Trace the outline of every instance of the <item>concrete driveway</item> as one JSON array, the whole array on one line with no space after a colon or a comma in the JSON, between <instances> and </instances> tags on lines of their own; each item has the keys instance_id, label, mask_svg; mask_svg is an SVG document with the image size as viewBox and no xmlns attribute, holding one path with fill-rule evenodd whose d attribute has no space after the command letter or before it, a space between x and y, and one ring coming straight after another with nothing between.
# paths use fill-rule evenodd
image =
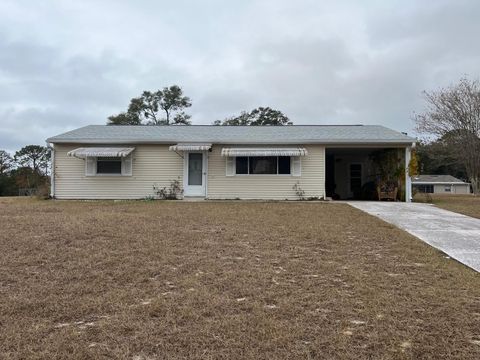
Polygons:
<instances>
[{"instance_id":1,"label":"concrete driveway","mask_svg":"<svg viewBox=\"0 0 480 360\"><path fill-rule=\"evenodd\" d=\"M364 211L398 227L408 232L434 247L442 251L451 257L479 272L480 272L480 219L470 217L435 207L435 205L415 203L385 202L348 202L349 205Z\"/></svg>"}]
</instances>

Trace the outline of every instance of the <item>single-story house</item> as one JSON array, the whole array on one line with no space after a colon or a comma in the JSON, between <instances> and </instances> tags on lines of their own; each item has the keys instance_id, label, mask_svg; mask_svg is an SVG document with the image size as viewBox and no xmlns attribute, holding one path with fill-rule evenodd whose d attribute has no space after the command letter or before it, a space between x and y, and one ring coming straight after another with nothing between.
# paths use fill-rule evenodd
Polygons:
<instances>
[{"instance_id":1,"label":"single-story house","mask_svg":"<svg viewBox=\"0 0 480 360\"><path fill-rule=\"evenodd\" d=\"M199 197L209 199L299 199L299 191L306 198L325 198L333 195L340 199L352 199L364 183L374 180L369 154L379 149L396 149L407 169L415 139L404 134L381 126L363 125L242 126L122 126L90 125L46 139L52 149L52 197L60 199L137 199L154 196L154 188L169 187L172 181L179 179L185 197ZM405 181L406 201L411 199L410 178L407 173Z\"/></svg>"},{"instance_id":2,"label":"single-story house","mask_svg":"<svg viewBox=\"0 0 480 360\"><path fill-rule=\"evenodd\" d=\"M448 194L470 194L470 183L465 182L450 175L419 175L412 177L412 183L413 189L421 193Z\"/></svg>"}]
</instances>

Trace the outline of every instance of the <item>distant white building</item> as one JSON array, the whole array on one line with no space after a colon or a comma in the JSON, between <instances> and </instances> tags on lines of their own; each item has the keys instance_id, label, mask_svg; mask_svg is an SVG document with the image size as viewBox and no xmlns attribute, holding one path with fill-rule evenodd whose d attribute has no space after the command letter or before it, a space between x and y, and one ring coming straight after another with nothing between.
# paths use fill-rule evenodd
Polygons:
<instances>
[{"instance_id":1,"label":"distant white building","mask_svg":"<svg viewBox=\"0 0 480 360\"><path fill-rule=\"evenodd\" d=\"M448 194L470 194L470 183L467 183L450 175L418 175L412 178L412 185L414 190L421 193Z\"/></svg>"}]
</instances>

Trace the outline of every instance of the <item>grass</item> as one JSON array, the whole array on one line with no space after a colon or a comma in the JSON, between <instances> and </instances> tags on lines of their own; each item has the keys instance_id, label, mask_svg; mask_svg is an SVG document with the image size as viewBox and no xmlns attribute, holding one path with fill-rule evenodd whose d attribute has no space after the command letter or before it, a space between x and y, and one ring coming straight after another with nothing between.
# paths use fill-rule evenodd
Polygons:
<instances>
[{"instance_id":1,"label":"grass","mask_svg":"<svg viewBox=\"0 0 480 360\"><path fill-rule=\"evenodd\" d=\"M344 204L320 203L259 203L237 202L207 203L153 202L60 202L0 198L0 359L108 358L131 359L355 359L370 358L429 359L480 359L480 280L478 274L396 228Z\"/></svg>"},{"instance_id":2,"label":"grass","mask_svg":"<svg viewBox=\"0 0 480 360\"><path fill-rule=\"evenodd\" d=\"M417 194L414 198L414 202L431 202L437 206L444 209L463 214L469 216L480 218L480 196L466 195L438 195L430 194L430 199L424 194Z\"/></svg>"}]
</instances>

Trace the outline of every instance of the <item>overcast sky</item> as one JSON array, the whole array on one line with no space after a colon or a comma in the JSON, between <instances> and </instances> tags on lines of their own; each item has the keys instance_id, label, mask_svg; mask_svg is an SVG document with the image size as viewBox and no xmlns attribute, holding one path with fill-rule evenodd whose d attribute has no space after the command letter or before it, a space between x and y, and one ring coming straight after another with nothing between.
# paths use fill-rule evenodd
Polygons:
<instances>
[{"instance_id":1,"label":"overcast sky","mask_svg":"<svg viewBox=\"0 0 480 360\"><path fill-rule=\"evenodd\" d=\"M88 124L105 124L107 116L125 110L131 98L139 95L144 90L154 90L174 84L179 84L194 103L189 110L194 124L205 124L260 106L268 106L281 110L296 124L380 124L413 134L412 113L423 109L422 90L447 86L465 75L477 79L480 75L480 0L393 1L245 0L239 1L81 0L0 0L0 149L15 150L27 144L43 144L47 137Z\"/></svg>"}]
</instances>

